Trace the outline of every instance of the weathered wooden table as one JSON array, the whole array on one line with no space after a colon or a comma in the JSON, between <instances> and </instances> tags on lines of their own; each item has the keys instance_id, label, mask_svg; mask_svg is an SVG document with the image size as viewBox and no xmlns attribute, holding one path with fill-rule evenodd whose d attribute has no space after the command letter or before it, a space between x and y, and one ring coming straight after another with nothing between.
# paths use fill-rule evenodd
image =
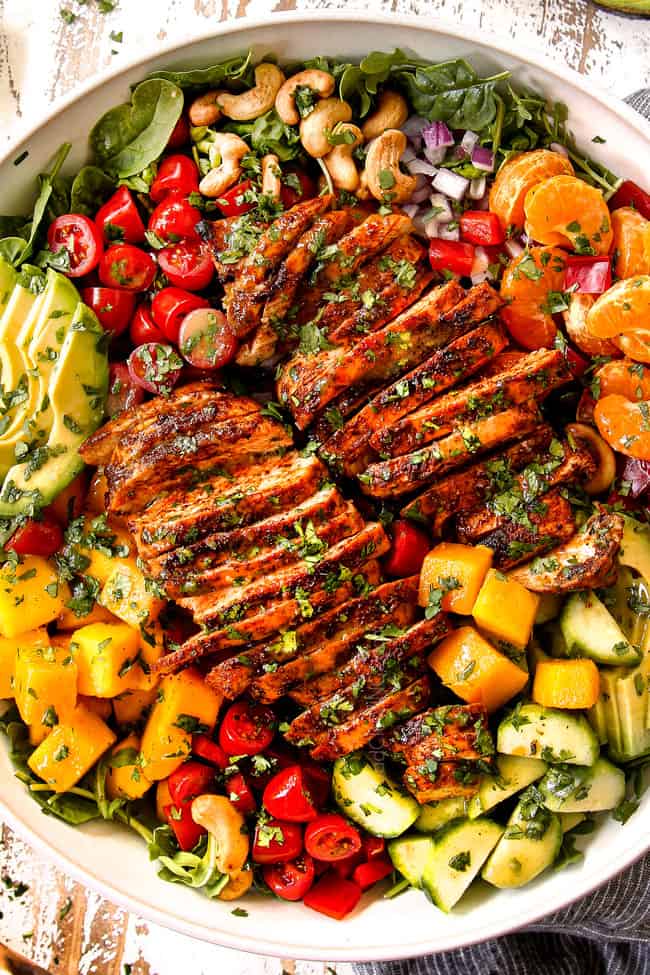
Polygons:
<instances>
[{"instance_id":1,"label":"weathered wooden table","mask_svg":"<svg viewBox=\"0 0 650 975\"><path fill-rule=\"evenodd\" d=\"M350 966L273 960L204 945L147 923L122 911L69 879L35 854L28 845L5 828L0 852L0 939L54 975L175 975L179 969L195 975L219 971L232 975L350 975ZM123 0L118 3L91 0L0 0L0 148L16 140L23 128L33 125L48 109L50 103L102 68L154 51L159 42L190 33L228 19L293 9L350 7L346 0ZM469 34L485 28L516 39L519 44L537 48L592 77L596 83L621 95L650 85L650 23L603 12L584 0L388 0L373 0L360 6L437 17L465 26Z\"/></svg>"}]
</instances>

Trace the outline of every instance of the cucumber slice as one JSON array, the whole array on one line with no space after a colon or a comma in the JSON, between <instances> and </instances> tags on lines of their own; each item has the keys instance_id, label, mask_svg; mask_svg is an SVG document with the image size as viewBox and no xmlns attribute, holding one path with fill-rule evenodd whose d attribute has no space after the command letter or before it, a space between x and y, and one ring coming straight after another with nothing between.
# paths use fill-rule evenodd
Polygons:
<instances>
[{"instance_id":1,"label":"cucumber slice","mask_svg":"<svg viewBox=\"0 0 650 975\"><path fill-rule=\"evenodd\" d=\"M620 731L620 743L610 743L610 755L620 761L628 761L646 754L650 751L650 730L647 726L647 717L650 698L648 687L650 677L648 663L645 659L643 664L632 672L618 678L615 684L616 707Z\"/></svg>"},{"instance_id":2,"label":"cucumber slice","mask_svg":"<svg viewBox=\"0 0 650 975\"><path fill-rule=\"evenodd\" d=\"M588 657L601 664L615 666L633 666L638 664L640 659L640 650L631 644L612 615L594 593L590 591L571 595L565 604L560 617L560 625L567 647L569 655Z\"/></svg>"},{"instance_id":3,"label":"cucumber slice","mask_svg":"<svg viewBox=\"0 0 650 975\"><path fill-rule=\"evenodd\" d=\"M453 821L432 837L432 848L422 876L422 886L433 903L443 911L449 912L460 899L478 873L481 867L499 840L504 828L488 818L482 817L472 821L466 820Z\"/></svg>"},{"instance_id":4,"label":"cucumber slice","mask_svg":"<svg viewBox=\"0 0 650 975\"><path fill-rule=\"evenodd\" d=\"M555 619L559 614L562 603L562 596L554 593L541 593L535 618L535 625L543 624Z\"/></svg>"},{"instance_id":5,"label":"cucumber slice","mask_svg":"<svg viewBox=\"0 0 650 975\"><path fill-rule=\"evenodd\" d=\"M422 833L430 833L435 831L448 823L453 819L466 817L467 800L463 797L451 797L434 802L430 802L422 805L417 819L414 825L416 830Z\"/></svg>"},{"instance_id":6,"label":"cucumber slice","mask_svg":"<svg viewBox=\"0 0 650 975\"><path fill-rule=\"evenodd\" d=\"M408 835L389 841L388 846L388 853L396 870L414 887L420 888L422 884L422 876L433 846L432 837L424 835Z\"/></svg>"},{"instance_id":7,"label":"cucumber slice","mask_svg":"<svg viewBox=\"0 0 650 975\"><path fill-rule=\"evenodd\" d=\"M626 790L625 776L623 771L601 756L592 767L582 768L574 766L558 765L549 770L538 785L538 789L544 797L544 803L547 808L555 812L579 813L598 812L613 809L624 799Z\"/></svg>"},{"instance_id":8,"label":"cucumber slice","mask_svg":"<svg viewBox=\"0 0 650 975\"><path fill-rule=\"evenodd\" d=\"M525 703L518 706L500 722L497 733L497 752L509 755L540 758L550 763L565 763L590 766L596 762L600 751L597 737L584 715L545 707L532 703Z\"/></svg>"},{"instance_id":9,"label":"cucumber slice","mask_svg":"<svg viewBox=\"0 0 650 975\"><path fill-rule=\"evenodd\" d=\"M548 768L547 763L539 759L500 755L496 759L498 774L494 776L484 775L481 779L478 793L468 803L468 815L470 819L474 819L509 797L515 794L543 776Z\"/></svg>"},{"instance_id":10,"label":"cucumber slice","mask_svg":"<svg viewBox=\"0 0 650 975\"><path fill-rule=\"evenodd\" d=\"M337 804L348 817L375 836L396 837L404 833L416 821L421 808L412 796L360 753L354 753L336 760L334 764L332 779L333 796Z\"/></svg>"},{"instance_id":11,"label":"cucumber slice","mask_svg":"<svg viewBox=\"0 0 650 975\"><path fill-rule=\"evenodd\" d=\"M560 849L563 835L561 823L557 815L540 805L536 796L524 793L509 820L505 831L481 872L482 878L494 886L501 888L519 888L535 878L554 862Z\"/></svg>"},{"instance_id":12,"label":"cucumber slice","mask_svg":"<svg viewBox=\"0 0 650 975\"><path fill-rule=\"evenodd\" d=\"M650 586L650 528L628 516L624 516L624 530L618 557L620 563L633 569L641 575Z\"/></svg>"}]
</instances>

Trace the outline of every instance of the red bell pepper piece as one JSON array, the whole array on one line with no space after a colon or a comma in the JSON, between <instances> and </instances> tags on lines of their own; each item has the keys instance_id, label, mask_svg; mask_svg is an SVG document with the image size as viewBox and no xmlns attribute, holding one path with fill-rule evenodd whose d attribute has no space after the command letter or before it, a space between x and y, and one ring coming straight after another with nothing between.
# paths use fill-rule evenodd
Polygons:
<instances>
[{"instance_id":1,"label":"red bell pepper piece","mask_svg":"<svg viewBox=\"0 0 650 975\"><path fill-rule=\"evenodd\" d=\"M397 578L410 576L420 572L424 559L432 546L428 535L423 529L419 528L406 519L398 519L394 524L392 545L384 563L385 571L389 576Z\"/></svg>"},{"instance_id":2,"label":"red bell pepper piece","mask_svg":"<svg viewBox=\"0 0 650 975\"><path fill-rule=\"evenodd\" d=\"M354 871L363 861L364 857L362 851L358 851L343 859L331 863L331 868L337 875L343 879L348 879L352 876Z\"/></svg>"},{"instance_id":3,"label":"red bell pepper piece","mask_svg":"<svg viewBox=\"0 0 650 975\"><path fill-rule=\"evenodd\" d=\"M383 837L376 837L368 835L362 837L362 847L366 860L372 860L376 858L384 856L386 847L385 841Z\"/></svg>"},{"instance_id":4,"label":"red bell pepper piece","mask_svg":"<svg viewBox=\"0 0 650 975\"><path fill-rule=\"evenodd\" d=\"M180 806L170 804L164 807L164 812L168 823L175 835L181 850L186 852L192 850L206 830L194 821L191 814L191 804L187 804Z\"/></svg>"},{"instance_id":5,"label":"red bell pepper piece","mask_svg":"<svg viewBox=\"0 0 650 975\"><path fill-rule=\"evenodd\" d=\"M601 294L611 286L612 280L610 257L605 256L597 257L571 256L567 258L564 280L564 290L587 294Z\"/></svg>"},{"instance_id":6,"label":"red bell pepper piece","mask_svg":"<svg viewBox=\"0 0 650 975\"><path fill-rule=\"evenodd\" d=\"M495 246L504 242L505 236L501 223L497 215L488 211L475 211L467 210L460 216L460 233L463 241L479 246Z\"/></svg>"},{"instance_id":7,"label":"red bell pepper piece","mask_svg":"<svg viewBox=\"0 0 650 975\"><path fill-rule=\"evenodd\" d=\"M564 356L569 369L574 377L577 379L583 375L591 365L591 361L571 347L567 347L564 353Z\"/></svg>"},{"instance_id":8,"label":"red bell pepper piece","mask_svg":"<svg viewBox=\"0 0 650 975\"><path fill-rule=\"evenodd\" d=\"M446 271L462 276L470 276L474 260L474 248L472 244L464 242L449 241L435 238L430 241L429 250L429 261L433 270Z\"/></svg>"},{"instance_id":9,"label":"red bell pepper piece","mask_svg":"<svg viewBox=\"0 0 650 975\"><path fill-rule=\"evenodd\" d=\"M626 179L609 201L609 207L611 211L623 207L632 207L638 210L641 215L650 220L650 194L644 190L632 181Z\"/></svg>"},{"instance_id":10,"label":"red bell pepper piece","mask_svg":"<svg viewBox=\"0 0 650 975\"><path fill-rule=\"evenodd\" d=\"M335 874L328 872L322 876L304 897L304 904L312 909L340 921L355 908L361 896L361 888L350 880L342 879Z\"/></svg>"},{"instance_id":11,"label":"red bell pepper piece","mask_svg":"<svg viewBox=\"0 0 650 975\"><path fill-rule=\"evenodd\" d=\"M192 737L192 750L193 754L216 766L223 771L229 764L228 758L222 748L206 734L194 734Z\"/></svg>"},{"instance_id":12,"label":"red bell pepper piece","mask_svg":"<svg viewBox=\"0 0 650 975\"><path fill-rule=\"evenodd\" d=\"M215 769L195 761L187 761L172 773L167 780L170 794L174 804L179 807L187 804L194 798L215 789Z\"/></svg>"},{"instance_id":13,"label":"red bell pepper piece","mask_svg":"<svg viewBox=\"0 0 650 975\"><path fill-rule=\"evenodd\" d=\"M356 867L352 875L353 881L364 891L368 889L376 883L384 879L392 873L393 869L392 863L387 859L382 858L373 860Z\"/></svg>"}]
</instances>

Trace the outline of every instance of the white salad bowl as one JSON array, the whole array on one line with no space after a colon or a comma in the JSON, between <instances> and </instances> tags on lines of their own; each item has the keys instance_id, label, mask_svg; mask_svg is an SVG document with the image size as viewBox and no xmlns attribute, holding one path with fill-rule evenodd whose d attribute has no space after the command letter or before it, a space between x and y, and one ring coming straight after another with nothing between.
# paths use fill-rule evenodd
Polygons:
<instances>
[{"instance_id":1,"label":"white salad bowl","mask_svg":"<svg viewBox=\"0 0 650 975\"><path fill-rule=\"evenodd\" d=\"M608 817L584 843L585 860L561 872L549 872L521 890L500 891L477 884L450 916L440 912L415 890L389 901L371 890L345 922L335 922L302 906L258 896L243 901L248 916L233 915L232 904L210 900L191 890L159 881L142 840L118 824L94 823L76 829L42 813L13 774L4 743L0 747L0 814L46 856L52 857L66 870L110 899L155 922L191 936L232 948L288 957L330 960L371 960L401 958L455 948L503 934L558 909L595 888L650 849L650 791L633 817L623 826ZM80 167L86 154L86 135L102 112L128 98L129 86L151 71L168 66L206 65L252 47L258 56L273 50L282 60L300 60L317 54L357 59L372 50L390 50L398 45L434 62L464 55L486 73L506 67L512 71L516 84L530 86L569 106L571 127L580 146L615 171L644 184L650 171L650 126L627 105L593 89L591 82L534 54L516 52L496 38L471 39L452 28L415 18L339 13L278 16L220 27L216 33L176 42L142 61L93 80L59 105L0 161L1 211L30 211L35 178L62 142L74 142L67 168ZM20 166L13 163L26 149L30 153Z\"/></svg>"}]
</instances>

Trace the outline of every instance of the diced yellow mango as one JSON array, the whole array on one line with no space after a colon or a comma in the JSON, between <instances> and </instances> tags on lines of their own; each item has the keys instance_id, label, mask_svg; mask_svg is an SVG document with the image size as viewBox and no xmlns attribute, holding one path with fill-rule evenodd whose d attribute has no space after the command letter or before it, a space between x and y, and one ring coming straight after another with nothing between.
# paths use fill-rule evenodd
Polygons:
<instances>
[{"instance_id":1,"label":"diced yellow mango","mask_svg":"<svg viewBox=\"0 0 650 975\"><path fill-rule=\"evenodd\" d=\"M5 563L0 572L0 635L7 637L14 637L48 623L56 619L70 596L67 584L59 582L55 569L47 560L38 556L25 556L20 564L16 565L12 561Z\"/></svg>"},{"instance_id":2,"label":"diced yellow mango","mask_svg":"<svg viewBox=\"0 0 650 975\"><path fill-rule=\"evenodd\" d=\"M58 629L65 631L71 631L93 623L117 622L117 618L104 608L95 602L89 612L83 616L79 616L74 613L72 609L64 606L56 622Z\"/></svg>"},{"instance_id":3,"label":"diced yellow mango","mask_svg":"<svg viewBox=\"0 0 650 975\"><path fill-rule=\"evenodd\" d=\"M431 591L444 590L445 594L442 599L441 608L446 611L467 615L471 614L477 596L493 558L493 549L480 545L473 546L449 542L441 542L425 556L420 577L419 602L424 608L428 605Z\"/></svg>"},{"instance_id":4,"label":"diced yellow mango","mask_svg":"<svg viewBox=\"0 0 650 975\"><path fill-rule=\"evenodd\" d=\"M427 658L429 664L445 685L467 703L481 703L489 711L494 711L503 705L524 687L528 678L527 674L505 656L500 653L471 626L465 626L457 629L437 645Z\"/></svg>"},{"instance_id":5,"label":"diced yellow mango","mask_svg":"<svg viewBox=\"0 0 650 975\"><path fill-rule=\"evenodd\" d=\"M98 469L94 474L90 483L86 499L86 506L90 512L96 515L104 513L107 507L106 501L106 497L108 490L108 483L105 475L102 469Z\"/></svg>"},{"instance_id":6,"label":"diced yellow mango","mask_svg":"<svg viewBox=\"0 0 650 975\"><path fill-rule=\"evenodd\" d=\"M43 643L34 642L33 633L27 647L18 642L15 667L15 699L21 718L30 728L30 741L34 744L41 742L56 725L67 720L77 703L77 667L68 648L50 646L46 631L42 630Z\"/></svg>"},{"instance_id":7,"label":"diced yellow mango","mask_svg":"<svg viewBox=\"0 0 650 975\"><path fill-rule=\"evenodd\" d=\"M134 670L134 686L141 690L145 691L158 686L160 678L157 674L153 672L153 667L165 652L165 636L163 628L158 621L152 621L146 625L142 625L139 630L140 650L138 664Z\"/></svg>"},{"instance_id":8,"label":"diced yellow mango","mask_svg":"<svg viewBox=\"0 0 650 975\"><path fill-rule=\"evenodd\" d=\"M119 621L115 623L95 623L75 631L71 640L71 648L77 664L79 676L78 685L80 694L103 698L112 698L126 690L134 687L140 670L137 666L137 661L140 650L139 632Z\"/></svg>"},{"instance_id":9,"label":"diced yellow mango","mask_svg":"<svg viewBox=\"0 0 650 975\"><path fill-rule=\"evenodd\" d=\"M168 820L165 814L165 808L173 803L172 801L167 779L163 779L156 784L156 814L159 821L164 823Z\"/></svg>"},{"instance_id":10,"label":"diced yellow mango","mask_svg":"<svg viewBox=\"0 0 650 975\"><path fill-rule=\"evenodd\" d=\"M15 698L15 668L18 646L28 649L35 649L50 646L50 641L46 629L43 627L26 633L17 638L10 638L0 637L0 699Z\"/></svg>"},{"instance_id":11,"label":"diced yellow mango","mask_svg":"<svg viewBox=\"0 0 650 975\"><path fill-rule=\"evenodd\" d=\"M540 598L515 580L511 579L499 572L491 569L487 574L476 600L472 614L477 625L491 635L521 648L525 647L530 638Z\"/></svg>"},{"instance_id":12,"label":"diced yellow mango","mask_svg":"<svg viewBox=\"0 0 650 975\"><path fill-rule=\"evenodd\" d=\"M95 714L103 720L108 721L113 712L112 703L110 699L79 695L78 698L78 705Z\"/></svg>"},{"instance_id":13,"label":"diced yellow mango","mask_svg":"<svg viewBox=\"0 0 650 975\"><path fill-rule=\"evenodd\" d=\"M112 749L111 756L111 764L108 770L106 782L107 793L110 798L124 798L132 800L140 798L148 791L152 784L143 773L140 767L140 740L137 735L131 734ZM130 752L135 752L136 756L131 761Z\"/></svg>"},{"instance_id":14,"label":"diced yellow mango","mask_svg":"<svg viewBox=\"0 0 650 975\"><path fill-rule=\"evenodd\" d=\"M589 709L595 705L600 695L600 675L596 664L590 659L556 659L538 662L535 673L532 691L532 700L546 707L569 709Z\"/></svg>"},{"instance_id":15,"label":"diced yellow mango","mask_svg":"<svg viewBox=\"0 0 650 975\"><path fill-rule=\"evenodd\" d=\"M147 690L126 690L112 700L112 705L117 723L122 727L126 726L137 725L147 717L157 696L157 685Z\"/></svg>"},{"instance_id":16,"label":"diced yellow mango","mask_svg":"<svg viewBox=\"0 0 650 975\"><path fill-rule=\"evenodd\" d=\"M96 715L82 707L77 707L68 717L65 722L56 726L48 737L37 747L28 760L29 766L34 773L52 787L55 792L66 792L76 784L115 741L116 737L109 727Z\"/></svg>"},{"instance_id":17,"label":"diced yellow mango","mask_svg":"<svg viewBox=\"0 0 650 975\"><path fill-rule=\"evenodd\" d=\"M113 614L134 628L139 629L141 625L148 625L157 618L165 603L148 589L144 575L138 567L134 559L127 559L111 572L102 589L98 601Z\"/></svg>"},{"instance_id":18,"label":"diced yellow mango","mask_svg":"<svg viewBox=\"0 0 650 975\"><path fill-rule=\"evenodd\" d=\"M208 687L200 673L191 668L178 674L165 677L160 682L155 703L145 729L142 740L143 770L148 778L155 781L168 777L187 757L191 750L191 732L197 730L213 731L223 698Z\"/></svg>"},{"instance_id":19,"label":"diced yellow mango","mask_svg":"<svg viewBox=\"0 0 650 975\"><path fill-rule=\"evenodd\" d=\"M89 566L84 570L85 574L97 579L103 587L114 571L126 566L127 570L134 561L136 552L134 540L131 535L120 526L116 525L111 519L107 519L105 531L110 532L114 537L111 541L110 546L99 548L79 546L80 550L90 561ZM86 529L91 528L90 523L95 516L86 516ZM109 554L108 548L116 554Z\"/></svg>"}]
</instances>

